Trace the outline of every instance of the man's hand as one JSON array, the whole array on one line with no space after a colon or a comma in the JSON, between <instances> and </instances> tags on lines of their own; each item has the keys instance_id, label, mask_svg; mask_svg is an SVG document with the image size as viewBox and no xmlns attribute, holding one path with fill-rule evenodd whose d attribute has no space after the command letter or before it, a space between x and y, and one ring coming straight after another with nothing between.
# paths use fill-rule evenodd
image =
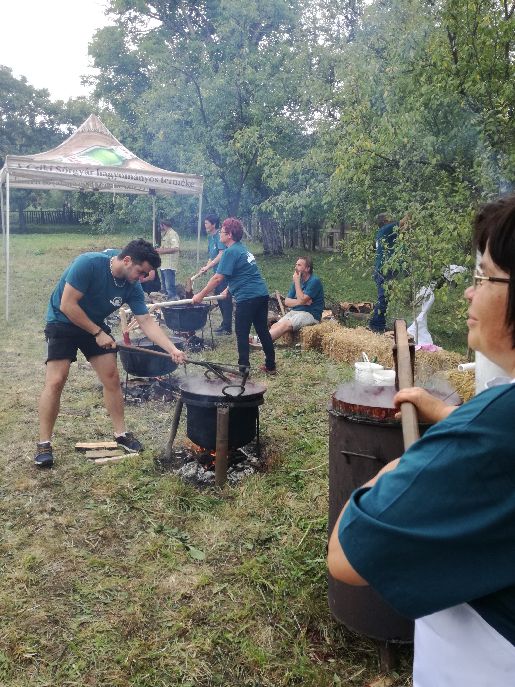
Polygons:
<instances>
[{"instance_id":1,"label":"man's hand","mask_svg":"<svg viewBox=\"0 0 515 687\"><path fill-rule=\"evenodd\" d=\"M447 405L439 399L433 396L427 391L419 387L411 387L402 390L397 393L393 400L396 407L400 407L401 403L405 402L409 402L416 406L420 420L431 423L435 423L446 418L456 407ZM396 414L396 418L400 420L401 414L400 412Z\"/></svg>"},{"instance_id":2,"label":"man's hand","mask_svg":"<svg viewBox=\"0 0 515 687\"><path fill-rule=\"evenodd\" d=\"M111 336L102 330L95 338L95 340L98 346L105 349L116 348L116 343Z\"/></svg>"},{"instance_id":3,"label":"man's hand","mask_svg":"<svg viewBox=\"0 0 515 687\"><path fill-rule=\"evenodd\" d=\"M186 359L186 353L174 347L174 349L170 354L172 358L175 363L180 364L184 363Z\"/></svg>"},{"instance_id":4,"label":"man's hand","mask_svg":"<svg viewBox=\"0 0 515 687\"><path fill-rule=\"evenodd\" d=\"M199 271L202 275L203 274L208 271L209 267L207 264L203 266L202 266Z\"/></svg>"},{"instance_id":5,"label":"man's hand","mask_svg":"<svg viewBox=\"0 0 515 687\"><path fill-rule=\"evenodd\" d=\"M229 289L227 288L220 294L219 295L221 299L225 299L228 297L229 293Z\"/></svg>"},{"instance_id":6,"label":"man's hand","mask_svg":"<svg viewBox=\"0 0 515 687\"><path fill-rule=\"evenodd\" d=\"M301 279L301 277L300 273L295 270L292 278L295 283L300 283Z\"/></svg>"},{"instance_id":7,"label":"man's hand","mask_svg":"<svg viewBox=\"0 0 515 687\"><path fill-rule=\"evenodd\" d=\"M198 293L193 295L192 300L193 304L199 304L202 302L203 298L204 297L200 294L202 293Z\"/></svg>"}]
</instances>

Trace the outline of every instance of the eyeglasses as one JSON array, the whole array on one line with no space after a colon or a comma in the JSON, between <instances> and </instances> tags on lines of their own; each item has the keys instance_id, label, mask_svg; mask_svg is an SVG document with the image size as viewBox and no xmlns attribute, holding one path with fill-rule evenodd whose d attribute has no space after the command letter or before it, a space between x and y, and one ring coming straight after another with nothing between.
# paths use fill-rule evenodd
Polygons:
<instances>
[{"instance_id":1,"label":"eyeglasses","mask_svg":"<svg viewBox=\"0 0 515 687\"><path fill-rule=\"evenodd\" d=\"M482 286L483 282L487 281L499 283L511 283L513 280L509 278L499 277L489 277L482 274L478 271L476 271L473 276L473 287L476 289Z\"/></svg>"}]
</instances>

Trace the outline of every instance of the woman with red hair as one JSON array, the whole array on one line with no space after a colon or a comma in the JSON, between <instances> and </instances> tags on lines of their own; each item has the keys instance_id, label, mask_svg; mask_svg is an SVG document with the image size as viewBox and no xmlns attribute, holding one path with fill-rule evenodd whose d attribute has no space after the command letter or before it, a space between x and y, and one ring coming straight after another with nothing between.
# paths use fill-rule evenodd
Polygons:
<instances>
[{"instance_id":1,"label":"woman with red hair","mask_svg":"<svg viewBox=\"0 0 515 687\"><path fill-rule=\"evenodd\" d=\"M268 288L257 266L254 256L241 242L243 235L243 226L239 219L231 217L224 220L220 232L220 239L226 248L222 255L216 272L202 290L193 297L193 303L200 303L204 297L214 291L219 284L225 278L228 285L228 289L236 304L235 317L235 327L238 351L238 363L241 367L250 368L249 349L249 335L252 324L260 340L265 354L265 364L259 369L268 374L276 374L274 346L268 328Z\"/></svg>"}]
</instances>

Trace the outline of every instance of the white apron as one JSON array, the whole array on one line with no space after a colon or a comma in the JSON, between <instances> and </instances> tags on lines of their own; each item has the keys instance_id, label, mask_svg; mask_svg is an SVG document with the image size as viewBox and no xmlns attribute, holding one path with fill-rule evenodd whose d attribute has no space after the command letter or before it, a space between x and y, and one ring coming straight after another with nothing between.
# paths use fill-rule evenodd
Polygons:
<instances>
[{"instance_id":1,"label":"white apron","mask_svg":"<svg viewBox=\"0 0 515 687\"><path fill-rule=\"evenodd\" d=\"M413 687L515 687L515 647L491 626L468 604L462 604L418 619L415 624L415 652L413 674Z\"/></svg>"}]
</instances>

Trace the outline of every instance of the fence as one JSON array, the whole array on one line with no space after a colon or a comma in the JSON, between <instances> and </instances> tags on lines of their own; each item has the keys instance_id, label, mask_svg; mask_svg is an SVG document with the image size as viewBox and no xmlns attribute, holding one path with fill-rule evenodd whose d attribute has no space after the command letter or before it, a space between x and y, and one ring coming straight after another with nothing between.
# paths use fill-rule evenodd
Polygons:
<instances>
[{"instance_id":1,"label":"fence","mask_svg":"<svg viewBox=\"0 0 515 687\"><path fill-rule=\"evenodd\" d=\"M75 210L71 208L63 209L48 209L26 210L21 213L21 218L19 212L15 211L10 212L10 222L13 227L21 224L25 226L30 225L69 225L87 223L91 218L92 212L88 210Z\"/></svg>"}]
</instances>

